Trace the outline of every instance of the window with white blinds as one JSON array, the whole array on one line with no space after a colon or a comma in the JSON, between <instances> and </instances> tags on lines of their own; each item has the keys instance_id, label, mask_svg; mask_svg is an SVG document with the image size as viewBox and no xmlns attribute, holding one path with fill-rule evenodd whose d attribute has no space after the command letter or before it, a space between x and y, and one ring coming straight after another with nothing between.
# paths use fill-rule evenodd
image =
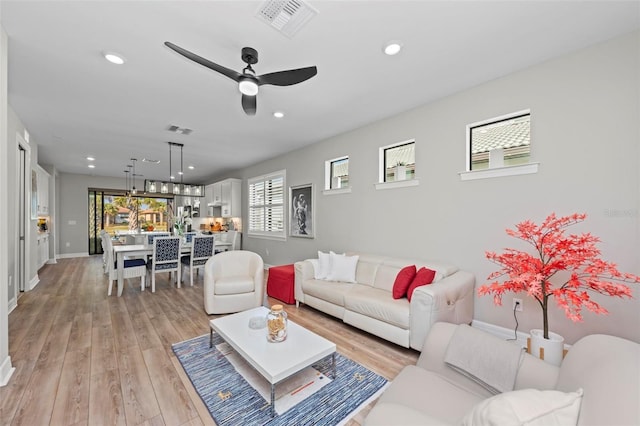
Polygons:
<instances>
[{"instance_id":1,"label":"window with white blinds","mask_svg":"<svg viewBox=\"0 0 640 426\"><path fill-rule=\"evenodd\" d=\"M248 235L282 238L286 238L285 227L285 184L286 172L284 170L270 174L252 178L248 180L248 196L249 214L248 218L249 222L248 231Z\"/></svg>"}]
</instances>

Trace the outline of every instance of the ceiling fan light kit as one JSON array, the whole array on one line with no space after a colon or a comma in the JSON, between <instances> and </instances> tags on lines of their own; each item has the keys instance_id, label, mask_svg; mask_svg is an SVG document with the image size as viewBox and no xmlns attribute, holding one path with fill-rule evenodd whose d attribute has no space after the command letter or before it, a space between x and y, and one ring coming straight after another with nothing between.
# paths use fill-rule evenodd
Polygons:
<instances>
[{"instance_id":1,"label":"ceiling fan light kit","mask_svg":"<svg viewBox=\"0 0 640 426\"><path fill-rule=\"evenodd\" d=\"M242 95L241 100L241 105L246 115L255 115L257 108L257 99L258 87L262 85L288 86L297 84L305 81L311 78L317 74L317 67L313 66L304 68L275 72L261 75L256 75L251 65L258 63L258 52L254 49L250 47L244 47L241 51L241 58L247 65L241 73L222 66L167 41L165 45L176 52L189 59L201 65L224 75L238 83L239 90Z\"/></svg>"}]
</instances>

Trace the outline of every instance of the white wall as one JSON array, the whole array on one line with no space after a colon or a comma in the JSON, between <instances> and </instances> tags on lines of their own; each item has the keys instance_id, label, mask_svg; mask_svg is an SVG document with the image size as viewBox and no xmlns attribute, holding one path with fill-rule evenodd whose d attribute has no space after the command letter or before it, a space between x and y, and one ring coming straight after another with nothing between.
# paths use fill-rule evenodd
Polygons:
<instances>
[{"instance_id":1,"label":"white wall","mask_svg":"<svg viewBox=\"0 0 640 426\"><path fill-rule=\"evenodd\" d=\"M88 255L88 188L124 189L124 178L114 178L86 175L59 173L57 180L57 212L58 216L57 225L58 254L62 257L72 255Z\"/></svg>"},{"instance_id":2,"label":"white wall","mask_svg":"<svg viewBox=\"0 0 640 426\"><path fill-rule=\"evenodd\" d=\"M8 40L4 29L0 26L0 235L6 236L9 232L9 223L8 219L9 207L8 159L9 145L7 141L7 112L8 108L7 97L7 58ZM6 385L14 371L8 349L8 303L9 279L10 271L8 265L9 243L7 238L0 239L0 386Z\"/></svg>"},{"instance_id":3,"label":"white wall","mask_svg":"<svg viewBox=\"0 0 640 426\"><path fill-rule=\"evenodd\" d=\"M620 270L640 274L640 229L639 225L640 197L639 159L640 127L640 32L628 35L481 85L441 100L240 171L245 185L247 178L286 168L287 186L315 183L316 238L311 240L291 238L284 242L252 238L245 233L244 248L259 252L268 264L283 264L314 256L317 250L355 251L446 260L474 273L478 284L486 283L486 278L496 267L484 257L485 251L514 247L525 248L516 240L505 235L504 230L525 219L540 221L553 211L560 215L585 211L589 216L586 222L573 228L572 232L591 232L602 239L602 258L618 263ZM532 161L541 162L538 174L462 182L457 174L465 169L465 124L528 108L531 109ZM565 336L569 344L585 334L604 332L640 341L640 286L634 285L634 300L594 297L612 312L608 317L585 313L584 323L571 323L555 306L551 310L551 329ZM374 187L378 174L378 146L416 138L416 174L420 186L378 192ZM324 161L349 154L351 194L322 196ZM510 294L503 307L495 307L490 296L475 299L475 319L509 328L514 327ZM524 312L519 314L520 332L542 327L541 311L533 299L519 295L524 300ZM243 209L246 221L247 203L243 199Z\"/></svg>"}]
</instances>

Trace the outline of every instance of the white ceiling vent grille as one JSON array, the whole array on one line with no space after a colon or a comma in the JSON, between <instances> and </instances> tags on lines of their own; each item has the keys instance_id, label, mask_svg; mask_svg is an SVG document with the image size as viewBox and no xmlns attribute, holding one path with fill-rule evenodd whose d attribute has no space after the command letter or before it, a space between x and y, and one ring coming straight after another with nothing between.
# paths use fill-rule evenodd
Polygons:
<instances>
[{"instance_id":1,"label":"white ceiling vent grille","mask_svg":"<svg viewBox=\"0 0 640 426\"><path fill-rule=\"evenodd\" d=\"M193 130L188 128L182 128L178 126L174 125L168 125L167 130L171 132L180 134L187 135L191 134Z\"/></svg>"},{"instance_id":2,"label":"white ceiling vent grille","mask_svg":"<svg viewBox=\"0 0 640 426\"><path fill-rule=\"evenodd\" d=\"M318 13L315 9L305 2L301 0L268 0L261 5L256 13L256 16L283 34L290 38L294 36L298 31Z\"/></svg>"}]
</instances>

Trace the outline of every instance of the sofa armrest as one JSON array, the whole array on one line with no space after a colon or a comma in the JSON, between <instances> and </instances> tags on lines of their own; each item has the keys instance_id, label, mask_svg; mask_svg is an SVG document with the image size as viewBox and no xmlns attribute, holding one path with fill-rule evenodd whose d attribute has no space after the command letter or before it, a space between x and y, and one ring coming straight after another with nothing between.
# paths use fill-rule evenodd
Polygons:
<instances>
[{"instance_id":1,"label":"sofa armrest","mask_svg":"<svg viewBox=\"0 0 640 426\"><path fill-rule=\"evenodd\" d=\"M299 305L300 302L304 303L304 294L302 288L302 284L305 280L314 279L314 268L312 263L308 260L302 260L294 263L294 274L295 278L294 283L294 296L296 301L296 305Z\"/></svg>"},{"instance_id":2,"label":"sofa armrest","mask_svg":"<svg viewBox=\"0 0 640 426\"><path fill-rule=\"evenodd\" d=\"M410 304L410 346L414 349L419 351L423 349L425 339L432 325L437 322L447 322L457 324L470 324L473 318L475 275L465 271L459 271L430 285L417 287L414 292Z\"/></svg>"}]
</instances>

